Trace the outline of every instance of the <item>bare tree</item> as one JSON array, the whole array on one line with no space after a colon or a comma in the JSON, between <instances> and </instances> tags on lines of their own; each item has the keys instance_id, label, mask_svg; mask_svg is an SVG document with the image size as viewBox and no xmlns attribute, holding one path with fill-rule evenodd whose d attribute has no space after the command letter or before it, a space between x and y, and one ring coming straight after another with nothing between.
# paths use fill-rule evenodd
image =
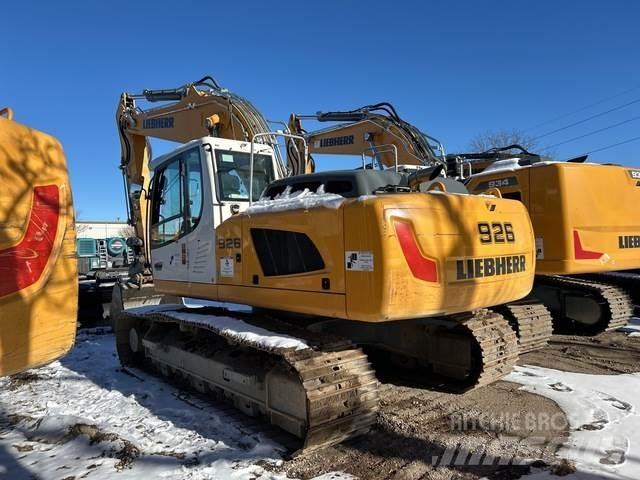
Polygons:
<instances>
[{"instance_id":1,"label":"bare tree","mask_svg":"<svg viewBox=\"0 0 640 480\"><path fill-rule=\"evenodd\" d=\"M493 148L500 148L516 144L521 146L532 153L542 153L537 151L539 145L535 138L526 134L522 131L517 129L509 130L504 129L502 130L488 131L473 138L469 144L469 148L474 152L483 152Z\"/></svg>"},{"instance_id":2,"label":"bare tree","mask_svg":"<svg viewBox=\"0 0 640 480\"><path fill-rule=\"evenodd\" d=\"M77 237L81 237L82 235L83 234L89 230L89 225L81 223L76 223L76 235Z\"/></svg>"},{"instance_id":3,"label":"bare tree","mask_svg":"<svg viewBox=\"0 0 640 480\"><path fill-rule=\"evenodd\" d=\"M121 237L126 239L131 237L135 237L136 233L134 227L130 225L126 225L119 230L119 234Z\"/></svg>"}]
</instances>

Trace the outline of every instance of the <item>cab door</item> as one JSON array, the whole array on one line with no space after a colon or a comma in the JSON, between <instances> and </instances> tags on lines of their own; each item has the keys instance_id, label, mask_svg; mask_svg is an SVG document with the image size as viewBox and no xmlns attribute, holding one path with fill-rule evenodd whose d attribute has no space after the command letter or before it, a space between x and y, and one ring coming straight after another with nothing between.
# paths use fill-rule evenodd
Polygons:
<instances>
[{"instance_id":1,"label":"cab door","mask_svg":"<svg viewBox=\"0 0 640 480\"><path fill-rule=\"evenodd\" d=\"M200 146L183 152L183 160L186 184L186 202L185 206L188 232L185 237L187 248L188 279L190 283L215 283L215 256L216 234L212 204L212 193L211 183L212 172L211 167L202 159L206 158Z\"/></svg>"},{"instance_id":2,"label":"cab door","mask_svg":"<svg viewBox=\"0 0 640 480\"><path fill-rule=\"evenodd\" d=\"M152 197L150 230L151 262L154 278L161 281L188 281L187 243L185 237L187 230L185 202L186 194L186 180L184 163L182 159L182 155L178 155L160 166L155 173Z\"/></svg>"}]
</instances>

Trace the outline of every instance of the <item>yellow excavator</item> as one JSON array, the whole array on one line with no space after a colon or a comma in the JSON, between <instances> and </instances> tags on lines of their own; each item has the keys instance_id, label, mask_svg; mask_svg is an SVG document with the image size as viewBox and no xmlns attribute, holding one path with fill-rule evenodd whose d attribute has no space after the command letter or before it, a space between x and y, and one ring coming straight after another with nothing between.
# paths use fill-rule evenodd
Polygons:
<instances>
[{"instance_id":1,"label":"yellow excavator","mask_svg":"<svg viewBox=\"0 0 640 480\"><path fill-rule=\"evenodd\" d=\"M14 121L11 109L0 109L0 236L0 376L9 375L46 364L64 355L72 346L75 339L78 296L74 216L71 191L65 159L60 143L51 136Z\"/></svg>"},{"instance_id":2,"label":"yellow excavator","mask_svg":"<svg viewBox=\"0 0 640 480\"><path fill-rule=\"evenodd\" d=\"M116 117L123 147L121 164L137 239L130 241L139 247L138 286L152 273L155 289L159 293L246 305L241 308L224 303L193 310L172 304L123 310L122 289L113 293L117 351L124 366L150 364L166 375L185 378L197 390L223 397L248 414L257 415L301 438L306 451L367 431L375 419L377 407L377 381L366 354L355 344L373 345L416 367L416 376L426 371L465 389L488 384L508 374L518 358L517 335L503 316L486 308L524 298L532 287L535 264L533 231L523 204L497 197L447 193L445 182L431 178L441 167L429 164L417 171L360 169L312 173L305 136L287 132L272 132L260 114L247 101L225 89L209 77L180 88L122 95ZM187 142L172 152L151 160L148 137ZM276 143L279 136L295 141L287 146L302 163L282 165ZM166 101L162 106L143 110L137 100ZM502 230L484 230L498 224Z\"/></svg>"},{"instance_id":3,"label":"yellow excavator","mask_svg":"<svg viewBox=\"0 0 640 480\"><path fill-rule=\"evenodd\" d=\"M469 194L467 188L450 173L451 159L446 154L443 144L432 136L424 133L411 124L403 120L391 104L384 102L365 106L349 111L320 112L310 115L291 114L288 125L290 132L302 137L306 144L307 160L298 153L304 149L300 139L290 138L287 142L287 164L293 166L294 173L303 173L312 171L314 167L313 155L349 155L361 158L361 169L384 169L408 172L407 184L395 188L415 189L419 181L421 190L435 189L457 194ZM491 310L498 312L508 320L518 337L520 353L524 353L545 347L552 333L552 318L547 308L535 296L529 295L525 298L507 304L491 306ZM495 232L499 238L506 234L499 230L499 225L478 225L478 233L484 235L484 242ZM329 127L309 132L302 125L303 119L323 123L330 123ZM365 337L357 343L367 343L370 338ZM340 328L341 323L334 323L334 328Z\"/></svg>"},{"instance_id":4,"label":"yellow excavator","mask_svg":"<svg viewBox=\"0 0 640 480\"><path fill-rule=\"evenodd\" d=\"M471 192L481 192L489 188L500 190L502 197L521 201L529 210L536 237L536 278L534 292L553 312L556 331L560 332L594 334L604 330L613 330L625 325L631 317L633 304L640 305L640 275L632 270L640 268L640 212L637 207L640 200L640 169L609 164L586 163L586 156L563 162L557 162L531 153L516 144L502 148L480 153L455 154L449 157L449 164L457 166L467 177L467 186Z\"/></svg>"}]
</instances>

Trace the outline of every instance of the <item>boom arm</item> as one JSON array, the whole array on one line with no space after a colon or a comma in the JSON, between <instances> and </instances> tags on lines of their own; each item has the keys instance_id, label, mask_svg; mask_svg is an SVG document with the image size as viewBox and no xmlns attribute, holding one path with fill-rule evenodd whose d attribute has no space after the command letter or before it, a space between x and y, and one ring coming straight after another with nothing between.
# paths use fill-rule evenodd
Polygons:
<instances>
[{"instance_id":1,"label":"boom arm","mask_svg":"<svg viewBox=\"0 0 640 480\"><path fill-rule=\"evenodd\" d=\"M291 140L287 141L287 164L292 174L311 173L316 169L311 153L324 154L363 155L377 158L382 165L389 167L396 165L395 153L399 164L425 165L430 166L444 163L444 150L440 142L422 132L414 126L403 120L398 116L393 106L387 103L373 104L351 111L318 113L314 115L291 115L289 121L289 129L291 133L304 136L308 145L309 155L306 159L299 153L303 151L299 141ZM309 133L302 126L302 119L311 119L322 122L345 122L334 126ZM430 142L437 142L441 155L436 154Z\"/></svg>"},{"instance_id":2,"label":"boom arm","mask_svg":"<svg viewBox=\"0 0 640 480\"><path fill-rule=\"evenodd\" d=\"M151 157L150 137L183 143L209 135L224 138L250 142L255 134L269 131L268 122L249 101L221 87L212 77L208 76L198 81L178 88L165 90L144 90L142 94L122 93L116 114L116 118L121 144L121 168L124 180L129 223L135 227L136 234L145 250L146 258L149 258L146 224L147 220L147 199L150 184L149 165ZM145 100L149 102L169 102L155 108L143 110L137 105L137 100ZM273 149L282 177L284 170L278 148ZM259 141L275 146L278 139L263 135Z\"/></svg>"}]
</instances>

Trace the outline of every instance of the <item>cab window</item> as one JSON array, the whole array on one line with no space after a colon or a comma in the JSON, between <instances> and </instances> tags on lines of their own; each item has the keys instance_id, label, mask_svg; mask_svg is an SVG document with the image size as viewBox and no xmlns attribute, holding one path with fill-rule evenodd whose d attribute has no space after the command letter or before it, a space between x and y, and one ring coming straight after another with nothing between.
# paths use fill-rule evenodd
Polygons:
<instances>
[{"instance_id":1,"label":"cab window","mask_svg":"<svg viewBox=\"0 0 640 480\"><path fill-rule=\"evenodd\" d=\"M250 153L221 150L216 150L216 168L218 180L218 195L220 201L249 201L250 172ZM268 155L254 155L253 200L257 200L269 183L274 180L273 164L272 157Z\"/></svg>"},{"instance_id":2,"label":"cab window","mask_svg":"<svg viewBox=\"0 0 640 480\"><path fill-rule=\"evenodd\" d=\"M151 213L151 229L150 233L151 247L155 248L174 241L178 239L195 228L199 222L202 212L203 197L202 192L202 173L200 163L199 148L194 148L181 154L160 169L154 176Z\"/></svg>"},{"instance_id":3,"label":"cab window","mask_svg":"<svg viewBox=\"0 0 640 480\"><path fill-rule=\"evenodd\" d=\"M202 212L203 195L202 182L202 174L199 149L193 149L184 153L184 160L186 168L186 173L188 200L188 205L187 220L189 229L192 230L198 225Z\"/></svg>"}]
</instances>

